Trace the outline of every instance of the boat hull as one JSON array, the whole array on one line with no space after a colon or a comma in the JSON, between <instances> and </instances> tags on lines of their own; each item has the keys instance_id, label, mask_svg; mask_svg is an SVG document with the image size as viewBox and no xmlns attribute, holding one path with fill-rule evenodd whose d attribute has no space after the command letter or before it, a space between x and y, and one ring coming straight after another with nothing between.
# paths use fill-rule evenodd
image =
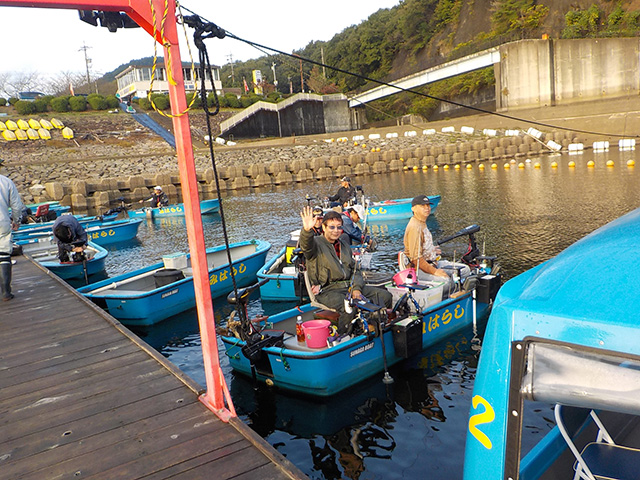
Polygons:
<instances>
[{"instance_id":1,"label":"boat hull","mask_svg":"<svg viewBox=\"0 0 640 480\"><path fill-rule=\"evenodd\" d=\"M256 365L256 375L259 380L272 382L276 386L283 389L313 396L325 397L333 395L384 370L383 349L382 344L384 340L387 364L392 365L403 360L404 356L395 350L392 329L387 329L381 337L368 338L362 334L330 348L312 349L299 346L294 335L290 333L285 333L285 347L267 347L262 350L263 356ZM426 309L422 329L422 349L431 346L473 322L473 300L471 292L454 299L446 300ZM252 365L248 358L240 352L245 342L230 336L222 336L230 364L235 371L248 376L252 376ZM293 309L270 318L273 323L273 329L278 330L281 323L296 317L302 311L307 319L311 319L315 308L305 304L300 310ZM488 310L488 304L477 303L477 315L485 315Z\"/></svg>"},{"instance_id":2,"label":"boat hull","mask_svg":"<svg viewBox=\"0 0 640 480\"><path fill-rule=\"evenodd\" d=\"M126 325L135 326L147 326L152 325L195 306L195 295L192 276L146 291L119 289L109 290L109 286L122 285L134 277L147 277L164 268L164 263L157 264L78 289L78 291L106 310L114 317ZM255 279L257 271L264 263L270 244L262 241L232 243L231 248L251 247L252 253L232 261L237 286L243 286L249 284ZM213 298L227 295L233 288L228 262L209 269L209 281ZM224 245L207 249L207 254L219 252L224 253Z\"/></svg>"},{"instance_id":3,"label":"boat hull","mask_svg":"<svg viewBox=\"0 0 640 480\"><path fill-rule=\"evenodd\" d=\"M168 217L183 216L185 215L184 204L180 204L172 205L160 208L148 208L137 210L128 211L130 217L135 218L163 218ZM201 214L203 215L215 213L219 211L219 201L216 199L211 199L200 202Z\"/></svg>"},{"instance_id":4,"label":"boat hull","mask_svg":"<svg viewBox=\"0 0 640 480\"><path fill-rule=\"evenodd\" d=\"M412 198L399 199L380 202L374 202L370 204L367 210L367 222L374 223L382 223L395 220L409 219L413 214L411 208L411 204ZM431 203L431 212L434 213L441 200L440 195L428 196Z\"/></svg>"},{"instance_id":5,"label":"boat hull","mask_svg":"<svg viewBox=\"0 0 640 480\"><path fill-rule=\"evenodd\" d=\"M83 279L85 275L85 264L69 262L61 263L57 258L57 246L51 238L45 241L37 242L23 245L23 252L30 256L44 267L59 277L65 280L79 279ZM86 262L86 272L87 276L95 275L105 270L105 262L108 252L103 247L92 242L88 242L88 246L96 251L95 256Z\"/></svg>"},{"instance_id":6,"label":"boat hull","mask_svg":"<svg viewBox=\"0 0 640 480\"><path fill-rule=\"evenodd\" d=\"M137 236L138 229L143 220L141 219L127 219L86 226L85 229L88 240L102 246L131 240ZM51 235L51 229L49 227L45 229L26 230L18 232L14 235L14 242L20 245L37 242L40 237Z\"/></svg>"},{"instance_id":7,"label":"boat hull","mask_svg":"<svg viewBox=\"0 0 640 480\"><path fill-rule=\"evenodd\" d=\"M292 275L279 272L268 273L277 268L278 263L282 264L285 260L286 254L286 246L280 251L259 270L257 276L259 280L270 280L265 284L260 286L260 291L261 299L267 301L296 301L300 299L300 288L303 289L303 296L306 297L306 288L300 282L297 275Z\"/></svg>"}]
</instances>

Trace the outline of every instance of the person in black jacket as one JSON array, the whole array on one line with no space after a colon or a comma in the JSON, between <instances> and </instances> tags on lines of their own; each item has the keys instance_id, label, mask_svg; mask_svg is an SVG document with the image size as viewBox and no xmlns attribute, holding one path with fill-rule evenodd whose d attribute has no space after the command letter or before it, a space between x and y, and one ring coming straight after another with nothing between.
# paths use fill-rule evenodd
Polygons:
<instances>
[{"instance_id":1,"label":"person in black jacket","mask_svg":"<svg viewBox=\"0 0 640 480\"><path fill-rule=\"evenodd\" d=\"M336 194L332 196L328 196L327 200L331 202L331 206L334 207L339 206L344 207L352 204L355 198L356 194L355 188L351 184L351 178L346 176L341 179L341 185Z\"/></svg>"},{"instance_id":2,"label":"person in black jacket","mask_svg":"<svg viewBox=\"0 0 640 480\"><path fill-rule=\"evenodd\" d=\"M156 208L165 207L169 205L169 200L167 195L163 191L161 186L156 186L153 193L150 198L144 200L140 200L140 204L147 201L151 201L153 207Z\"/></svg>"},{"instance_id":3,"label":"person in black jacket","mask_svg":"<svg viewBox=\"0 0 640 480\"><path fill-rule=\"evenodd\" d=\"M53 227L53 233L58 245L58 259L62 262L70 262L70 254L83 254L87 246L87 233L77 219L72 215L62 215L55 220Z\"/></svg>"}]
</instances>

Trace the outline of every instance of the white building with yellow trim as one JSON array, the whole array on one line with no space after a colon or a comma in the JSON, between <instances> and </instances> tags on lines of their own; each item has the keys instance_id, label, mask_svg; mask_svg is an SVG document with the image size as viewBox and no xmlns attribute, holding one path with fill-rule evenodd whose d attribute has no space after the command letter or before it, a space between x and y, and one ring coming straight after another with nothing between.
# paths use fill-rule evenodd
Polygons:
<instances>
[{"instance_id":1,"label":"white building with yellow trim","mask_svg":"<svg viewBox=\"0 0 640 480\"><path fill-rule=\"evenodd\" d=\"M122 100L147 97L151 83L152 64L147 65L133 65L128 67L122 72L116 75L117 87L117 93ZM183 74L185 85L185 89L187 93L192 92L200 87L200 73L196 64L196 69L192 70L190 64L183 62ZM157 65L152 88L153 93L168 93L169 89L169 85L165 67ZM211 71L213 75L214 85L217 93L221 95L222 89L222 85L220 79L220 67L216 66L212 66ZM209 72L206 72L206 86L207 90L211 90L211 81L209 76Z\"/></svg>"}]
</instances>

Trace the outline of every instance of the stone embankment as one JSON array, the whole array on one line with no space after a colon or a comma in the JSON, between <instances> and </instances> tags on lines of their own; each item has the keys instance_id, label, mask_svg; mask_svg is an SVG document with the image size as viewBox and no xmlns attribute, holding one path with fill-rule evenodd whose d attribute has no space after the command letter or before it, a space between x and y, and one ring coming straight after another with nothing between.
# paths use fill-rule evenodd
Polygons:
<instances>
[{"instance_id":1,"label":"stone embankment","mask_svg":"<svg viewBox=\"0 0 640 480\"><path fill-rule=\"evenodd\" d=\"M551 151L540 141L521 132L516 136L492 136L456 132L424 134L418 131L398 136L377 135L340 137L339 135L280 140L270 147L266 141L259 144L241 143L233 147L216 145L215 154L220 187L222 191L340 178L346 175L354 177L406 170L427 170L436 166L469 164L484 161L495 161L536 155ZM56 154L49 151L47 158L34 152L28 155L5 154L5 173L17 183L26 203L56 200L72 206L74 213L101 213L118 204L120 197L128 204L149 197L153 186L161 185L173 203L181 201L181 190L176 158L168 146L152 137L140 134L123 145L113 145L79 142L77 148L66 147ZM211 161L206 150L200 150L195 153L201 199L212 198L216 195L216 186ZM565 148L577 140L571 132L547 133L543 141L552 140Z\"/></svg>"}]
</instances>

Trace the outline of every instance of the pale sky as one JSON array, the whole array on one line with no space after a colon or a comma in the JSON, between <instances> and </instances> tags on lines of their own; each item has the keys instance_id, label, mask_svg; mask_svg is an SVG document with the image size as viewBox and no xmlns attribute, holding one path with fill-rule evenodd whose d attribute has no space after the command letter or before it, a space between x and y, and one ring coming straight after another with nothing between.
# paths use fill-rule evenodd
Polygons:
<instances>
[{"instance_id":1,"label":"pale sky","mask_svg":"<svg viewBox=\"0 0 640 480\"><path fill-rule=\"evenodd\" d=\"M91 60L91 75L104 74L133 59L154 55L152 37L140 28L119 30L113 34L103 27L95 27L79 20L77 11L71 10L0 7L1 31L5 46L0 56L0 72L39 72L43 77L54 76L64 71L85 73L85 60L82 46L86 43L88 56ZM275 0L263 2L218 2L211 0L186 0L181 4L239 37L287 52L304 47L311 41L318 40L326 41L349 26L359 23L380 8L389 8L399 4L401 0L325 0L318 2ZM262 56L261 52L232 38L206 40L211 63L218 65L229 63L229 54L236 60L245 60ZM188 53L181 39L181 55L183 60L188 61ZM193 29L186 29L192 43ZM179 36L185 37L179 25ZM158 47L158 54L162 56L162 48ZM193 50L197 60L197 52Z\"/></svg>"}]
</instances>

